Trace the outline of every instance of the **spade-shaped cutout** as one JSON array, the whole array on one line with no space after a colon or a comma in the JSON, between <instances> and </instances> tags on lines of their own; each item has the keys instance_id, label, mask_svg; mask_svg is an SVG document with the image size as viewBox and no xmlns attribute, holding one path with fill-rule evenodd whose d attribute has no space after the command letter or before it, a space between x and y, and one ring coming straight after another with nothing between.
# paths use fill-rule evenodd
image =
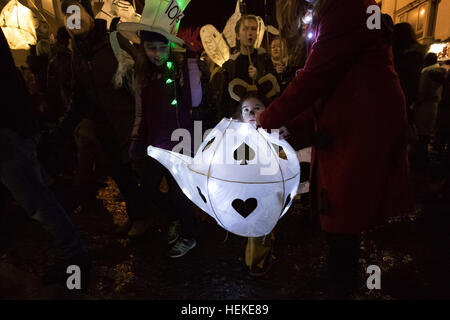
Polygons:
<instances>
[{"instance_id":1,"label":"spade-shaped cutout","mask_svg":"<svg viewBox=\"0 0 450 320\"><path fill-rule=\"evenodd\" d=\"M276 144L272 144L276 152L278 152L278 154L281 159L288 160L288 158L282 146L280 146Z\"/></svg>"},{"instance_id":2,"label":"spade-shaped cutout","mask_svg":"<svg viewBox=\"0 0 450 320\"><path fill-rule=\"evenodd\" d=\"M232 206L242 217L246 218L256 209L258 204L256 199L254 198L250 198L245 201L244 201L240 199L236 199L232 202Z\"/></svg>"},{"instance_id":3,"label":"spade-shaped cutout","mask_svg":"<svg viewBox=\"0 0 450 320\"><path fill-rule=\"evenodd\" d=\"M291 200L291 195L290 193L286 199L285 204L281 213L281 214L285 211L286 207L290 204Z\"/></svg>"},{"instance_id":4,"label":"spade-shaped cutout","mask_svg":"<svg viewBox=\"0 0 450 320\"><path fill-rule=\"evenodd\" d=\"M206 205L207 201L206 198L203 194L200 188L198 186L197 189L200 196Z\"/></svg>"},{"instance_id":5,"label":"spade-shaped cutout","mask_svg":"<svg viewBox=\"0 0 450 320\"><path fill-rule=\"evenodd\" d=\"M255 151L244 142L234 151L234 159L238 161L241 161L241 165L248 165L247 161L252 161L255 157Z\"/></svg>"},{"instance_id":6,"label":"spade-shaped cutout","mask_svg":"<svg viewBox=\"0 0 450 320\"><path fill-rule=\"evenodd\" d=\"M211 145L212 145L216 138L217 137L213 137L205 146L202 151L203 152L204 152L209 149Z\"/></svg>"}]
</instances>

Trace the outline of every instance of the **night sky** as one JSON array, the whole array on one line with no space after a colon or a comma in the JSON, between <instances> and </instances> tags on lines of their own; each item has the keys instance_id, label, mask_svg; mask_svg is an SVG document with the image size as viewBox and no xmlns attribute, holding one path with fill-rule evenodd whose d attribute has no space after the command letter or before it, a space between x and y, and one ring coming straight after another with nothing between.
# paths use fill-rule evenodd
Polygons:
<instances>
[{"instance_id":1,"label":"night sky","mask_svg":"<svg viewBox=\"0 0 450 320\"><path fill-rule=\"evenodd\" d=\"M194 27L201 27L207 24L212 24L221 32L230 16L234 13L237 0L192 0L184 12L186 16L182 19L181 28ZM255 14L260 16L264 19L265 12L264 7L264 0L246 0L248 14ZM275 0L267 0L268 11L272 13L273 20L275 20L274 15L274 6ZM272 20L271 24L276 24Z\"/></svg>"}]
</instances>

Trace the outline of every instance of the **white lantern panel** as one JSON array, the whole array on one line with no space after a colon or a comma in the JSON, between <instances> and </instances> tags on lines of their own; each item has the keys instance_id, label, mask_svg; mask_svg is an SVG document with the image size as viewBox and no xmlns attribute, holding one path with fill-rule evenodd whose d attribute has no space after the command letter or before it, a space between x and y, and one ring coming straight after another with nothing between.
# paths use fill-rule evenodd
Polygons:
<instances>
[{"instance_id":1,"label":"white lantern panel","mask_svg":"<svg viewBox=\"0 0 450 320\"><path fill-rule=\"evenodd\" d=\"M238 235L249 237L257 237L266 235L270 233L278 221L288 210L297 192L300 178L300 166L295 152L287 142L279 139L277 135L268 133L261 129L257 130L251 125L229 119L223 119L210 133L200 147L193 159L180 154L149 146L148 154L163 164L172 174L182 190L190 200L216 220L218 224L227 230Z\"/></svg>"},{"instance_id":2,"label":"white lantern panel","mask_svg":"<svg viewBox=\"0 0 450 320\"><path fill-rule=\"evenodd\" d=\"M26 50L30 49L30 45L35 45L37 40L36 33L36 29L38 26L38 22L37 18L31 10L17 1L15 0L11 0L2 10L0 14L0 26L8 42L10 49L15 50L22 49Z\"/></svg>"},{"instance_id":3,"label":"white lantern panel","mask_svg":"<svg viewBox=\"0 0 450 320\"><path fill-rule=\"evenodd\" d=\"M269 234L276 224L280 217L284 205L284 201L282 197L283 187L283 183L275 183L254 185L250 185L243 183L233 183L212 179L208 183L216 184L214 193L210 195L214 212L220 225L231 232L241 236L251 237L262 236Z\"/></svg>"},{"instance_id":4,"label":"white lantern panel","mask_svg":"<svg viewBox=\"0 0 450 320\"><path fill-rule=\"evenodd\" d=\"M169 170L185 195L201 209L215 218L216 217L212 214L212 210L208 196L206 185L207 178L206 175L195 172L189 168L192 161L192 158L181 154L150 146L148 148L148 154L163 165Z\"/></svg>"}]
</instances>

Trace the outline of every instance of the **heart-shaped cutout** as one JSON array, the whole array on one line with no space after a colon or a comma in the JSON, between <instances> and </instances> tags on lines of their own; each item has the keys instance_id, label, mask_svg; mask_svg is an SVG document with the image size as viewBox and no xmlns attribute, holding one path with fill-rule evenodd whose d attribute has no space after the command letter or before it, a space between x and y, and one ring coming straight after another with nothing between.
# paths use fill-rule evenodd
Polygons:
<instances>
[{"instance_id":1,"label":"heart-shaped cutout","mask_svg":"<svg viewBox=\"0 0 450 320\"><path fill-rule=\"evenodd\" d=\"M232 206L242 217L246 218L256 209L258 204L256 199L254 198L249 198L244 203L244 201L240 199L236 199L232 202Z\"/></svg>"}]
</instances>

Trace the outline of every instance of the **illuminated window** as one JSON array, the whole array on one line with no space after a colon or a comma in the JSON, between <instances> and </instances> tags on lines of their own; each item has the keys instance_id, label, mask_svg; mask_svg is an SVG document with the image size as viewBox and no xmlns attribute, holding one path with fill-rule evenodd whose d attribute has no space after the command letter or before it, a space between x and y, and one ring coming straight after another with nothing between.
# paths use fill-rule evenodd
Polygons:
<instances>
[{"instance_id":1,"label":"illuminated window","mask_svg":"<svg viewBox=\"0 0 450 320\"><path fill-rule=\"evenodd\" d=\"M425 23L427 17L428 11L426 6L424 5L420 7L420 11L418 19L417 30L417 31L421 31L424 29Z\"/></svg>"}]
</instances>

